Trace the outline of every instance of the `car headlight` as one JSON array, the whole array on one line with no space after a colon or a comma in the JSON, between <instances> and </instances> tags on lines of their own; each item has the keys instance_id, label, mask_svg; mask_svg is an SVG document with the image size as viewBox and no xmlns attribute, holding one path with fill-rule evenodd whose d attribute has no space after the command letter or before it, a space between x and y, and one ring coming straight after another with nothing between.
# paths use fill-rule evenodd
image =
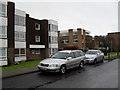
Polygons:
<instances>
[{"instance_id":1,"label":"car headlight","mask_svg":"<svg viewBox=\"0 0 120 90\"><path fill-rule=\"evenodd\" d=\"M59 67L59 65L57 64L53 64L49 65L49 67Z\"/></svg>"}]
</instances>

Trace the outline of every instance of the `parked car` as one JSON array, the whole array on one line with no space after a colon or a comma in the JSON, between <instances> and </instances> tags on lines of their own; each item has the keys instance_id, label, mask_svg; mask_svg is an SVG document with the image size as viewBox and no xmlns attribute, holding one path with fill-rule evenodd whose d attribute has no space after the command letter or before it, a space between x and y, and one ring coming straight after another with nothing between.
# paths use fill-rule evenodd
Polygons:
<instances>
[{"instance_id":1,"label":"parked car","mask_svg":"<svg viewBox=\"0 0 120 90\"><path fill-rule=\"evenodd\" d=\"M55 72L61 72L59 73L63 74L67 71L66 70L76 67L83 68L84 67L85 53L83 51L79 50L62 50L64 51L60 51L56 53L52 56L50 57L52 58L48 58L43 60L39 63L38 68L40 71Z\"/></svg>"},{"instance_id":2,"label":"parked car","mask_svg":"<svg viewBox=\"0 0 120 90\"><path fill-rule=\"evenodd\" d=\"M104 53L102 51L98 50L88 50L85 55L86 57L86 63L94 63L95 64L100 61L103 62L104 60Z\"/></svg>"}]
</instances>

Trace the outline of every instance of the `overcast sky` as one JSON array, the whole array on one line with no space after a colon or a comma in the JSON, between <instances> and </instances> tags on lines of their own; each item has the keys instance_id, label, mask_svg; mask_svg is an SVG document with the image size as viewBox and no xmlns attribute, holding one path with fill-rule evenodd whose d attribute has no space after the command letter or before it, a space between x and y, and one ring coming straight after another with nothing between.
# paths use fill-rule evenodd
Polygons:
<instances>
[{"instance_id":1,"label":"overcast sky","mask_svg":"<svg viewBox=\"0 0 120 90\"><path fill-rule=\"evenodd\" d=\"M78 28L82 28L90 31L92 36L97 35L107 35L107 33L112 32L117 32L118 30L118 0L89 0L89 3L88 0L84 0L84 2L81 0L79 2L76 0L65 1L57 0L58 1L50 0L43 1L41 0L22 0L24 1L18 0L9 0L15 2L16 6L16 8L22 10L26 11L26 13L30 14L31 17L38 19L50 19L57 20L58 22L58 26L60 31L63 30L74 29Z\"/></svg>"}]
</instances>

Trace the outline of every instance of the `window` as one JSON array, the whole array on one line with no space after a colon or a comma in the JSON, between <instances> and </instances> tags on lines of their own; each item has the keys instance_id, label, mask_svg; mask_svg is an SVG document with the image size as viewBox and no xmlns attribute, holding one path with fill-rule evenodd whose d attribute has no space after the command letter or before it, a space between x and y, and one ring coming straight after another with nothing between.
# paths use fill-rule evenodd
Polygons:
<instances>
[{"instance_id":1,"label":"window","mask_svg":"<svg viewBox=\"0 0 120 90\"><path fill-rule=\"evenodd\" d=\"M61 44L62 43L67 44L70 42L67 40L62 40Z\"/></svg>"},{"instance_id":2,"label":"window","mask_svg":"<svg viewBox=\"0 0 120 90\"><path fill-rule=\"evenodd\" d=\"M0 60L8 59L7 58L7 48L0 48Z\"/></svg>"},{"instance_id":3,"label":"window","mask_svg":"<svg viewBox=\"0 0 120 90\"><path fill-rule=\"evenodd\" d=\"M15 49L14 52L14 53L16 57L25 56L27 54L25 52L27 51L23 48L17 48L19 49Z\"/></svg>"},{"instance_id":4,"label":"window","mask_svg":"<svg viewBox=\"0 0 120 90\"><path fill-rule=\"evenodd\" d=\"M70 53L69 56L70 57L75 58L75 57L74 53Z\"/></svg>"},{"instance_id":5,"label":"window","mask_svg":"<svg viewBox=\"0 0 120 90\"><path fill-rule=\"evenodd\" d=\"M0 38L7 38L7 27L3 26L1 27L0 28Z\"/></svg>"},{"instance_id":6,"label":"window","mask_svg":"<svg viewBox=\"0 0 120 90\"><path fill-rule=\"evenodd\" d=\"M53 24L49 24L49 30L56 31L58 30L58 26Z\"/></svg>"},{"instance_id":7,"label":"window","mask_svg":"<svg viewBox=\"0 0 120 90\"><path fill-rule=\"evenodd\" d=\"M35 36L35 40L36 42L40 42L40 36Z\"/></svg>"},{"instance_id":8,"label":"window","mask_svg":"<svg viewBox=\"0 0 120 90\"><path fill-rule=\"evenodd\" d=\"M26 35L25 34L27 33L23 32L19 32L15 31L15 40L18 41L25 41L26 39Z\"/></svg>"},{"instance_id":9,"label":"window","mask_svg":"<svg viewBox=\"0 0 120 90\"><path fill-rule=\"evenodd\" d=\"M25 23L25 17L20 16L16 15L15 16L15 25L25 26L26 21Z\"/></svg>"},{"instance_id":10,"label":"window","mask_svg":"<svg viewBox=\"0 0 120 90\"><path fill-rule=\"evenodd\" d=\"M78 39L74 39L74 43L78 43Z\"/></svg>"},{"instance_id":11,"label":"window","mask_svg":"<svg viewBox=\"0 0 120 90\"><path fill-rule=\"evenodd\" d=\"M35 49L30 51L32 52L30 53L35 54L40 54L40 49Z\"/></svg>"},{"instance_id":12,"label":"window","mask_svg":"<svg viewBox=\"0 0 120 90\"><path fill-rule=\"evenodd\" d=\"M31 50L32 54L35 54L35 50Z\"/></svg>"},{"instance_id":13,"label":"window","mask_svg":"<svg viewBox=\"0 0 120 90\"><path fill-rule=\"evenodd\" d=\"M38 30L40 30L40 24L36 23L35 25L35 29Z\"/></svg>"},{"instance_id":14,"label":"window","mask_svg":"<svg viewBox=\"0 0 120 90\"><path fill-rule=\"evenodd\" d=\"M0 4L0 16L7 16L6 9L7 6L1 3Z\"/></svg>"},{"instance_id":15,"label":"window","mask_svg":"<svg viewBox=\"0 0 120 90\"><path fill-rule=\"evenodd\" d=\"M36 54L40 54L40 49L36 49Z\"/></svg>"},{"instance_id":16,"label":"window","mask_svg":"<svg viewBox=\"0 0 120 90\"><path fill-rule=\"evenodd\" d=\"M74 52L75 56L76 57L80 57L79 52Z\"/></svg>"},{"instance_id":17,"label":"window","mask_svg":"<svg viewBox=\"0 0 120 90\"><path fill-rule=\"evenodd\" d=\"M73 35L78 35L77 32L73 32Z\"/></svg>"},{"instance_id":18,"label":"window","mask_svg":"<svg viewBox=\"0 0 120 90\"><path fill-rule=\"evenodd\" d=\"M81 51L79 52L80 56L85 56L85 53Z\"/></svg>"},{"instance_id":19,"label":"window","mask_svg":"<svg viewBox=\"0 0 120 90\"><path fill-rule=\"evenodd\" d=\"M25 53L25 49L21 49L20 52L20 53L24 55Z\"/></svg>"}]
</instances>

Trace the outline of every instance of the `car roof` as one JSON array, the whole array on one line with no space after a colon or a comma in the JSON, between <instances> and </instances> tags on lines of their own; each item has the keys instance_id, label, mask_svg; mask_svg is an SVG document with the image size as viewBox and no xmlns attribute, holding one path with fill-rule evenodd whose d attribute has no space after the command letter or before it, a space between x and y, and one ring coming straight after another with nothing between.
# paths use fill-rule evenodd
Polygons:
<instances>
[{"instance_id":1,"label":"car roof","mask_svg":"<svg viewBox=\"0 0 120 90\"><path fill-rule=\"evenodd\" d=\"M100 51L98 50L87 50L90 51Z\"/></svg>"},{"instance_id":2,"label":"car roof","mask_svg":"<svg viewBox=\"0 0 120 90\"><path fill-rule=\"evenodd\" d=\"M63 50L58 52L64 52L68 53L73 52L80 51L82 50Z\"/></svg>"}]
</instances>

